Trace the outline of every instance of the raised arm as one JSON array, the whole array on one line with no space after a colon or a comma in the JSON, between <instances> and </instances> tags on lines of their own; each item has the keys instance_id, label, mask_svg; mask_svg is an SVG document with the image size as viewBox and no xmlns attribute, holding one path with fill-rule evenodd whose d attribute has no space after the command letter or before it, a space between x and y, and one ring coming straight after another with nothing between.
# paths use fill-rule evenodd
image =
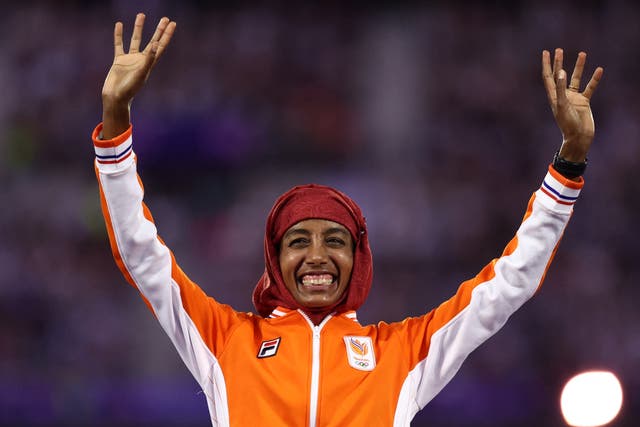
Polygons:
<instances>
[{"instance_id":1,"label":"raised arm","mask_svg":"<svg viewBox=\"0 0 640 427\"><path fill-rule=\"evenodd\" d=\"M133 127L129 124L129 108L134 97L146 82L153 67L173 36L176 24L167 18L161 19L151 40L141 52L140 47L145 15L138 13L128 53L124 52L122 38L122 23L116 23L114 33L115 57L102 91L104 110L103 122L94 129L92 138L96 155L95 168L100 190L101 204L114 259L127 281L138 290L179 353L186 365L209 397L224 389L223 380L216 380L220 375L216 357L221 354L230 331L248 316L240 314L211 298L181 270L173 254L158 234L152 215L143 200L144 194L141 180L137 173L137 158L134 153ZM225 414L217 414L222 420Z\"/></svg>"},{"instance_id":2,"label":"raised arm","mask_svg":"<svg viewBox=\"0 0 640 427\"><path fill-rule=\"evenodd\" d=\"M453 377L469 354L498 331L513 313L535 294L541 285L570 218L584 182L579 176L569 178L550 167L541 185L531 198L521 224L514 237L505 248L501 256L491 261L473 278L462 283L453 297L426 315L392 325L406 338L401 347L413 350L409 366L410 371L399 398L415 404L405 413L396 412L397 419L408 423L416 412L429 402ZM576 163L584 162L594 135L594 124L589 103L603 72L601 68L597 68L583 92L578 91L586 57L585 53L579 53L569 88L567 84L566 72L562 69L562 49L556 49L553 72L548 52L544 51L542 56L543 80L554 117L562 132L563 142L559 153L567 162Z\"/></svg>"},{"instance_id":3,"label":"raised arm","mask_svg":"<svg viewBox=\"0 0 640 427\"><path fill-rule=\"evenodd\" d=\"M106 78L102 91L103 113L103 139L111 139L123 133L128 129L130 122L130 107L132 100L148 79L152 69L168 45L176 28L176 23L165 16L159 22L153 36L141 52L140 48L145 17L144 13L139 13L136 17L128 53L125 52L123 42L123 22L116 22L114 29L114 61Z\"/></svg>"}]
</instances>

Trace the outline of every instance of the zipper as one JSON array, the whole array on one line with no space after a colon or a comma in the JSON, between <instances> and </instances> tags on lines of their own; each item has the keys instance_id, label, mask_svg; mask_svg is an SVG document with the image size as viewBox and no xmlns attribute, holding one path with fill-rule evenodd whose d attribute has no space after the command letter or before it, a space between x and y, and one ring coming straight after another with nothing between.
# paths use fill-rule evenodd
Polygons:
<instances>
[{"instance_id":1,"label":"zipper","mask_svg":"<svg viewBox=\"0 0 640 427\"><path fill-rule=\"evenodd\" d=\"M326 316L321 323L316 326L303 311L298 310L306 320L312 329L312 372L311 377L309 422L310 427L316 427L317 407L319 391L320 359L320 332L324 326L333 315Z\"/></svg>"}]
</instances>

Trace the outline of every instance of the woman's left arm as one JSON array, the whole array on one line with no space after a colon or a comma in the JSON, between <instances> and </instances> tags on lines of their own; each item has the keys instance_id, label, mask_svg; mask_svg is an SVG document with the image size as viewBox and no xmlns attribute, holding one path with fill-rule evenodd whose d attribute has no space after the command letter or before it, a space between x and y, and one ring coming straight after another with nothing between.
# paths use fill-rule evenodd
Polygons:
<instances>
[{"instance_id":1,"label":"woman's left arm","mask_svg":"<svg viewBox=\"0 0 640 427\"><path fill-rule=\"evenodd\" d=\"M551 164L540 187L531 197L522 222L515 236L508 244L500 257L491 261L473 278L462 283L454 296L426 315L408 319L393 326L405 339L404 344L411 354L408 374L401 391L400 400L413 403L399 406L406 409L407 413L397 415L399 419L409 419L435 396L453 377L469 354L499 330L513 313L535 294L542 283L570 218L584 182L580 175L567 177L572 167L584 162L593 139L595 129L589 103L603 72L601 68L597 68L583 92L578 92L586 54L580 53L568 88L562 64L562 50L557 48L552 71L548 52L544 51L542 57L543 81L555 119L563 134L563 143L557 157L562 157L569 169L559 171Z\"/></svg>"}]
</instances>

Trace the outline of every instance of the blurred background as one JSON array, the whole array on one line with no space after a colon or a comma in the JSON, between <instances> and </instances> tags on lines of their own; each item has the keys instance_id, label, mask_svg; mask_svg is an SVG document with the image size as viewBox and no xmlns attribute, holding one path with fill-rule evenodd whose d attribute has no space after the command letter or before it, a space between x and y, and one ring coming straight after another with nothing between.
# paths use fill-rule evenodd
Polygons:
<instances>
[{"instance_id":1,"label":"blurred background","mask_svg":"<svg viewBox=\"0 0 640 427\"><path fill-rule=\"evenodd\" d=\"M359 313L360 322L395 321L433 309L500 252L518 227L531 193L537 189L561 140L540 79L540 51L563 46L569 74L579 50L589 52L583 86L597 65L605 66L605 76L592 102L597 131L581 199L541 291L509 320L503 330L472 354L454 380L415 419L412 426L563 426L558 403L563 383L584 369L610 369L620 377L626 397L614 426L640 426L640 309L638 246L640 128L640 5L622 1L417 2L400 5L395 2L238 2L222 7L206 1L5 1L0 20L0 407L0 426L210 426L204 397L135 290L124 281L112 259L100 210L90 134L101 118L100 90L113 56L113 22L123 20L127 41L138 10L147 13L146 41L164 14L179 22L175 37L132 107L136 150L149 204L161 234L186 272L209 294L241 311L252 311L251 292L263 269L262 242L265 218L275 198L293 185L312 182L335 186L355 198L367 216L374 259L374 286L368 301Z\"/></svg>"}]
</instances>

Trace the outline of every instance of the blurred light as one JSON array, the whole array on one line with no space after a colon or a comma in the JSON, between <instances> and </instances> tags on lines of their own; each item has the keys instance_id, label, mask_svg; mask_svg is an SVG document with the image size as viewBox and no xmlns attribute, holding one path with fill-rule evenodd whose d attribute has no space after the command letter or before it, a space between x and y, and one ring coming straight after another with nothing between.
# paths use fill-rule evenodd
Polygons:
<instances>
[{"instance_id":1,"label":"blurred light","mask_svg":"<svg viewBox=\"0 0 640 427\"><path fill-rule=\"evenodd\" d=\"M621 408L623 395L621 385L618 379L613 373L604 371L591 371L576 375L567 382L561 394L561 408L563 416L568 425L578 427L592 427L601 426L613 420L618 414Z\"/></svg>"}]
</instances>

